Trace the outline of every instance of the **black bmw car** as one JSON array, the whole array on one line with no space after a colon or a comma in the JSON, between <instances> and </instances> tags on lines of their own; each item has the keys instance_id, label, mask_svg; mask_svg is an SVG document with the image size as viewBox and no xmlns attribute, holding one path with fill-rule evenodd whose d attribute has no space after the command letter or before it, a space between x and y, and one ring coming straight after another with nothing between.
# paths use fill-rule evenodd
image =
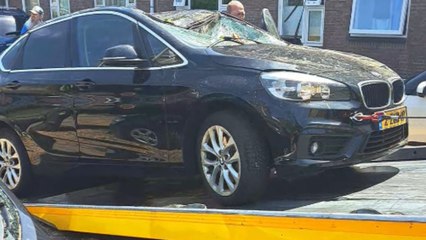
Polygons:
<instances>
[{"instance_id":1,"label":"black bmw car","mask_svg":"<svg viewBox=\"0 0 426 240\"><path fill-rule=\"evenodd\" d=\"M365 57L327 50L291 45L256 27L221 13L202 10L172 12L150 15L134 9L116 8L102 8L79 12L53 20L22 37L0 56L0 178L17 194L27 193L36 174L54 173L60 169L52 166L107 166L113 169L127 169L142 175L154 169L185 169L191 173L200 173L213 197L223 204L240 204L255 200L262 192L272 171L283 177L292 177L376 159L397 149L405 144L408 133L406 119L383 117L387 115L406 115L404 104L404 85L399 76L385 65Z\"/></svg>"}]
</instances>

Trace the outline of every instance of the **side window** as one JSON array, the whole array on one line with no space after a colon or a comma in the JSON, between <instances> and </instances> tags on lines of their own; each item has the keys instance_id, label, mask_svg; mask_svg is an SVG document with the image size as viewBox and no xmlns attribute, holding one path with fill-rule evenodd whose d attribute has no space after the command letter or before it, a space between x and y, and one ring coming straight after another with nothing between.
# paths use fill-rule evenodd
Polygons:
<instances>
[{"instance_id":1,"label":"side window","mask_svg":"<svg viewBox=\"0 0 426 240\"><path fill-rule=\"evenodd\" d=\"M8 70L13 70L16 68L14 68L19 57L19 53L26 40L27 39L22 39L5 54L2 60L3 67Z\"/></svg>"},{"instance_id":2,"label":"side window","mask_svg":"<svg viewBox=\"0 0 426 240\"><path fill-rule=\"evenodd\" d=\"M35 31L31 33L24 47L23 51L22 64L17 69L33 69L56 68L63 68L69 66L69 52L68 54L69 46L69 28L69 21L66 21L54 24Z\"/></svg>"},{"instance_id":3,"label":"side window","mask_svg":"<svg viewBox=\"0 0 426 240\"><path fill-rule=\"evenodd\" d=\"M160 40L151 34L144 30L141 30L144 34L148 43L149 47L151 51L148 51L148 57L150 61L151 61L153 66L161 66L176 65L184 62L183 61L183 60Z\"/></svg>"},{"instance_id":4,"label":"side window","mask_svg":"<svg viewBox=\"0 0 426 240\"><path fill-rule=\"evenodd\" d=\"M96 67L100 66L101 61L107 49L119 45L129 45L134 46L140 55L140 51L137 48L137 39L134 33L136 29L136 24L122 17L113 15L102 14L102 15L83 16L78 18L76 22L76 32L77 40L78 58L77 67Z\"/></svg>"}]
</instances>

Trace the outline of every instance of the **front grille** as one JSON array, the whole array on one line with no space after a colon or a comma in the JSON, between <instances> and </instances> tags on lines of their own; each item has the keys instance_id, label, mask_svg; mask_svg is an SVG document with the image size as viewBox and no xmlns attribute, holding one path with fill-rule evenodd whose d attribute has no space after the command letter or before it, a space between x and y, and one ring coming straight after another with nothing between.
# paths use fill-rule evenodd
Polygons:
<instances>
[{"instance_id":1,"label":"front grille","mask_svg":"<svg viewBox=\"0 0 426 240\"><path fill-rule=\"evenodd\" d=\"M339 136L323 137L317 136L311 138L311 143L314 142L318 142L320 145L319 152L314 155L314 159L321 158L333 158L337 156L340 156L342 151L350 139L351 138L343 136Z\"/></svg>"},{"instance_id":2,"label":"front grille","mask_svg":"<svg viewBox=\"0 0 426 240\"><path fill-rule=\"evenodd\" d=\"M404 89L404 84L402 80L397 80L392 83L393 89L393 101L394 103L398 103L402 101L404 95L405 87Z\"/></svg>"},{"instance_id":3,"label":"front grille","mask_svg":"<svg viewBox=\"0 0 426 240\"><path fill-rule=\"evenodd\" d=\"M361 89L364 101L367 108L378 108L385 107L389 104L390 96L390 91L389 86L387 83L383 82L371 82L373 83L362 84Z\"/></svg>"},{"instance_id":4,"label":"front grille","mask_svg":"<svg viewBox=\"0 0 426 240\"><path fill-rule=\"evenodd\" d=\"M397 144L408 136L408 131L407 124L406 124L390 129L380 131L376 131L372 132L364 149L364 153L370 153L382 151L386 150L391 147Z\"/></svg>"}]
</instances>

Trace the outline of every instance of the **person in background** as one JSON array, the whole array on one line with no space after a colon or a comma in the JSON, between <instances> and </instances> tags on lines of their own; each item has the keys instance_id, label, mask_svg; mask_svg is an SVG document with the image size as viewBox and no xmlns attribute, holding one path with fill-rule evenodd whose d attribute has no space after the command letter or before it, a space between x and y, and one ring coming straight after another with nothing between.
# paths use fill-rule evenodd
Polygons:
<instances>
[{"instance_id":1,"label":"person in background","mask_svg":"<svg viewBox=\"0 0 426 240\"><path fill-rule=\"evenodd\" d=\"M20 35L24 34L29 30L43 23L43 19L44 11L40 6L34 6L30 12L31 16L30 17L25 23L21 30Z\"/></svg>"},{"instance_id":2,"label":"person in background","mask_svg":"<svg viewBox=\"0 0 426 240\"><path fill-rule=\"evenodd\" d=\"M244 20L245 18L245 11L244 6L241 2L236 0L233 0L229 2L227 6L227 12L228 14L233 16L241 20Z\"/></svg>"}]
</instances>

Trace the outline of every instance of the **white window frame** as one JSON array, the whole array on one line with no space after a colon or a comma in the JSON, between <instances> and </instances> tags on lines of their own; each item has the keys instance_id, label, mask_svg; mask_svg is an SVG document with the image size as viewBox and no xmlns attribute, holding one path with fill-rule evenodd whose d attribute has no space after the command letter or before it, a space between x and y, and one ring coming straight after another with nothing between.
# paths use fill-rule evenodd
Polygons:
<instances>
[{"instance_id":1,"label":"white window frame","mask_svg":"<svg viewBox=\"0 0 426 240\"><path fill-rule=\"evenodd\" d=\"M227 7L228 4L224 4L223 1L224 0L217 0L218 2L218 6L217 10L220 11L226 11ZM183 6L178 6L177 5L176 10L191 9L192 9L192 5L191 2L192 2L191 0L187 0L187 5Z\"/></svg>"},{"instance_id":2,"label":"white window frame","mask_svg":"<svg viewBox=\"0 0 426 240\"><path fill-rule=\"evenodd\" d=\"M408 15L409 17L408 10L410 5L410 1L408 0L403 0L403 5L402 5L400 21L400 25L398 30L364 30L354 29L353 26L355 19L356 4L358 0L353 0L351 18L350 24L349 31L350 36L359 37L400 37L404 38L406 37L406 33L404 33L405 27L407 26L408 22Z\"/></svg>"},{"instance_id":3,"label":"white window frame","mask_svg":"<svg viewBox=\"0 0 426 240\"><path fill-rule=\"evenodd\" d=\"M283 27L283 9L284 5L283 0L279 0L278 3L278 30L280 35L284 34L283 33L282 29Z\"/></svg>"},{"instance_id":4,"label":"white window frame","mask_svg":"<svg viewBox=\"0 0 426 240\"><path fill-rule=\"evenodd\" d=\"M222 12L222 11L226 11L227 9L228 4L224 4L223 1L224 0L218 0L218 10Z\"/></svg>"},{"instance_id":5,"label":"white window frame","mask_svg":"<svg viewBox=\"0 0 426 240\"><path fill-rule=\"evenodd\" d=\"M303 14L302 24L303 22L302 30L302 38L301 40L304 45L311 46L321 47L323 46L324 36L324 25L325 9L323 5L319 5L321 6L313 6L305 7ZM312 11L320 11L321 13L321 17L320 36L320 40L319 42L315 41L308 41L309 29L309 12L311 12Z\"/></svg>"},{"instance_id":6,"label":"white window frame","mask_svg":"<svg viewBox=\"0 0 426 240\"><path fill-rule=\"evenodd\" d=\"M186 10L191 9L191 0L187 0L187 2L185 6L176 6L176 10Z\"/></svg>"},{"instance_id":7,"label":"white window frame","mask_svg":"<svg viewBox=\"0 0 426 240\"><path fill-rule=\"evenodd\" d=\"M126 0L126 7L132 8L136 8L137 1L135 0ZM101 0L102 4L97 4L97 0L94 0L94 6L97 7L102 7L106 6L105 1L106 0Z\"/></svg>"},{"instance_id":8,"label":"white window frame","mask_svg":"<svg viewBox=\"0 0 426 240\"><path fill-rule=\"evenodd\" d=\"M54 10L58 12L58 17L63 15L60 15L60 0L56 0L56 3L58 4L53 4L52 0L50 0L50 13L51 18L53 18L53 14ZM71 9L70 0L67 0L68 2L68 7L69 5ZM71 10L70 8L68 14L72 11Z\"/></svg>"},{"instance_id":9,"label":"white window frame","mask_svg":"<svg viewBox=\"0 0 426 240\"><path fill-rule=\"evenodd\" d=\"M25 4L25 0L22 0L23 11L27 12L31 9L27 9L26 2ZM38 4L36 5L40 6L40 0L37 0Z\"/></svg>"},{"instance_id":10,"label":"white window frame","mask_svg":"<svg viewBox=\"0 0 426 240\"><path fill-rule=\"evenodd\" d=\"M2 7L8 7L9 6L8 1L9 0L5 0L5 5Z\"/></svg>"},{"instance_id":11,"label":"white window frame","mask_svg":"<svg viewBox=\"0 0 426 240\"><path fill-rule=\"evenodd\" d=\"M277 25L278 29L280 35L283 35L283 15L284 1L282 0L278 0L278 21ZM303 25L301 25L301 29L303 32ZM300 6L303 8L304 10L304 6ZM304 13L305 12L302 12L302 16Z\"/></svg>"}]
</instances>

